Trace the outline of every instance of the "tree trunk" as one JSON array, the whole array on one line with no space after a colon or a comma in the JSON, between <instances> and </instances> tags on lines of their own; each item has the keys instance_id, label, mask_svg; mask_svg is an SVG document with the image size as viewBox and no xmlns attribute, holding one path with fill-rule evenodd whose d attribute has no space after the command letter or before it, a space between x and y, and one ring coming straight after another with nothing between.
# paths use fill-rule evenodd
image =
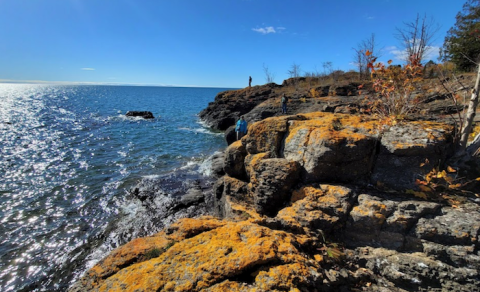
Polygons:
<instances>
[{"instance_id":1,"label":"tree trunk","mask_svg":"<svg viewBox=\"0 0 480 292\"><path fill-rule=\"evenodd\" d=\"M472 156L476 156L480 157L480 133L479 133L466 149L466 151L467 155Z\"/></svg>"},{"instance_id":2,"label":"tree trunk","mask_svg":"<svg viewBox=\"0 0 480 292\"><path fill-rule=\"evenodd\" d=\"M478 104L478 98L479 94L478 94L480 79L480 65L478 65L477 76L474 89L473 88L472 93L465 119L465 123L461 133L461 136L459 144L460 147L459 152L464 153L467 145L468 139L476 113L476 108Z\"/></svg>"}]
</instances>

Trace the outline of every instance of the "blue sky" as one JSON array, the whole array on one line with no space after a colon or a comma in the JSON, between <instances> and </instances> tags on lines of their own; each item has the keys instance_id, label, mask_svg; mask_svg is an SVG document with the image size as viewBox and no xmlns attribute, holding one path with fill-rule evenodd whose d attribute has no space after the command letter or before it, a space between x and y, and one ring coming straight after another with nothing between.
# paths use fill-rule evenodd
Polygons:
<instances>
[{"instance_id":1,"label":"blue sky","mask_svg":"<svg viewBox=\"0 0 480 292\"><path fill-rule=\"evenodd\" d=\"M333 69L348 70L355 69L353 48L374 33L377 42L383 49L383 59L400 63L397 57L402 45L395 37L396 28L404 28L404 23L414 21L417 15L432 17L441 26L432 45L441 48L446 32L455 24L455 16L461 9L465 1L459 0L233 0L0 0L0 81L34 81L88 83L222 87L245 87L248 83L248 76L252 76L254 85L266 84L265 65L274 77L274 81L279 84L289 77L288 72L294 63L300 67L301 73L323 71L322 63L332 62ZM437 62L434 49L432 59Z\"/></svg>"}]
</instances>

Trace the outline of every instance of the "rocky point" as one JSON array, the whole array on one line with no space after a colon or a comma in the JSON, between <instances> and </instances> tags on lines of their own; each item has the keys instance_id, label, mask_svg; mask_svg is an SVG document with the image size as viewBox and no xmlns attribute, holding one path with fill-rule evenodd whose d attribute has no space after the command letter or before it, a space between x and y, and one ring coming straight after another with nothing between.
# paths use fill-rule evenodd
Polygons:
<instances>
[{"instance_id":1,"label":"rocky point","mask_svg":"<svg viewBox=\"0 0 480 292\"><path fill-rule=\"evenodd\" d=\"M387 125L370 116L360 114L361 106L356 86L315 86L303 95L294 96L289 115L279 114L279 89L291 86L288 80L281 86L273 84L222 93L201 113L201 117L215 129L225 130L229 145L224 154L216 159L216 173L220 176L211 190L211 216L182 219L150 237L138 238L116 249L99 262L71 287L70 291L469 291L480 291L480 206L478 199L460 196L450 200L422 196L417 181L446 162L453 154L454 126L427 116L422 120L408 120L392 125ZM249 121L248 134L239 141L233 141L232 126L240 115L245 115ZM432 95L425 102L436 102ZM223 169L217 165L223 160Z\"/></svg>"}]
</instances>

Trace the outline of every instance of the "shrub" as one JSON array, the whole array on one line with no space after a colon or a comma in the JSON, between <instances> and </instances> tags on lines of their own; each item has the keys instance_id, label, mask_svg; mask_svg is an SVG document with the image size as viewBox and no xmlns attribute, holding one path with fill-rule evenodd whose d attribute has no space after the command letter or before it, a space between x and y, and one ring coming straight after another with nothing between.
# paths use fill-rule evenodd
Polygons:
<instances>
[{"instance_id":1,"label":"shrub","mask_svg":"<svg viewBox=\"0 0 480 292\"><path fill-rule=\"evenodd\" d=\"M418 57L411 56L408 64L404 66L391 66L391 60L388 61L388 66L380 62L376 62L377 58L373 56L368 50L366 54L368 58L368 67L371 71L371 75L373 86L376 96L366 95L367 108L366 112L370 112L377 115L381 118L390 120L394 123L399 120L403 119L409 114L417 110L419 101L413 92L417 89L419 82L423 80L422 76L423 68Z\"/></svg>"}]
</instances>

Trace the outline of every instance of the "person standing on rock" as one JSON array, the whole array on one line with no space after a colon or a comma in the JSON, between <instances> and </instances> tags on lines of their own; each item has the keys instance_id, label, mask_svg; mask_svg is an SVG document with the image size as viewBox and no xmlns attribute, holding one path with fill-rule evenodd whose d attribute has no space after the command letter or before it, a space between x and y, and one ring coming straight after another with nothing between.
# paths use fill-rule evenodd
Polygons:
<instances>
[{"instance_id":1,"label":"person standing on rock","mask_svg":"<svg viewBox=\"0 0 480 292\"><path fill-rule=\"evenodd\" d=\"M250 75L249 78L249 88L251 88L252 77Z\"/></svg>"},{"instance_id":2,"label":"person standing on rock","mask_svg":"<svg viewBox=\"0 0 480 292\"><path fill-rule=\"evenodd\" d=\"M236 124L235 131L237 136L237 140L240 140L247 132L247 123L242 115L239 120L238 120Z\"/></svg>"},{"instance_id":3,"label":"person standing on rock","mask_svg":"<svg viewBox=\"0 0 480 292\"><path fill-rule=\"evenodd\" d=\"M282 107L282 113L286 114L287 112L287 106L288 98L284 93L281 99Z\"/></svg>"}]
</instances>

